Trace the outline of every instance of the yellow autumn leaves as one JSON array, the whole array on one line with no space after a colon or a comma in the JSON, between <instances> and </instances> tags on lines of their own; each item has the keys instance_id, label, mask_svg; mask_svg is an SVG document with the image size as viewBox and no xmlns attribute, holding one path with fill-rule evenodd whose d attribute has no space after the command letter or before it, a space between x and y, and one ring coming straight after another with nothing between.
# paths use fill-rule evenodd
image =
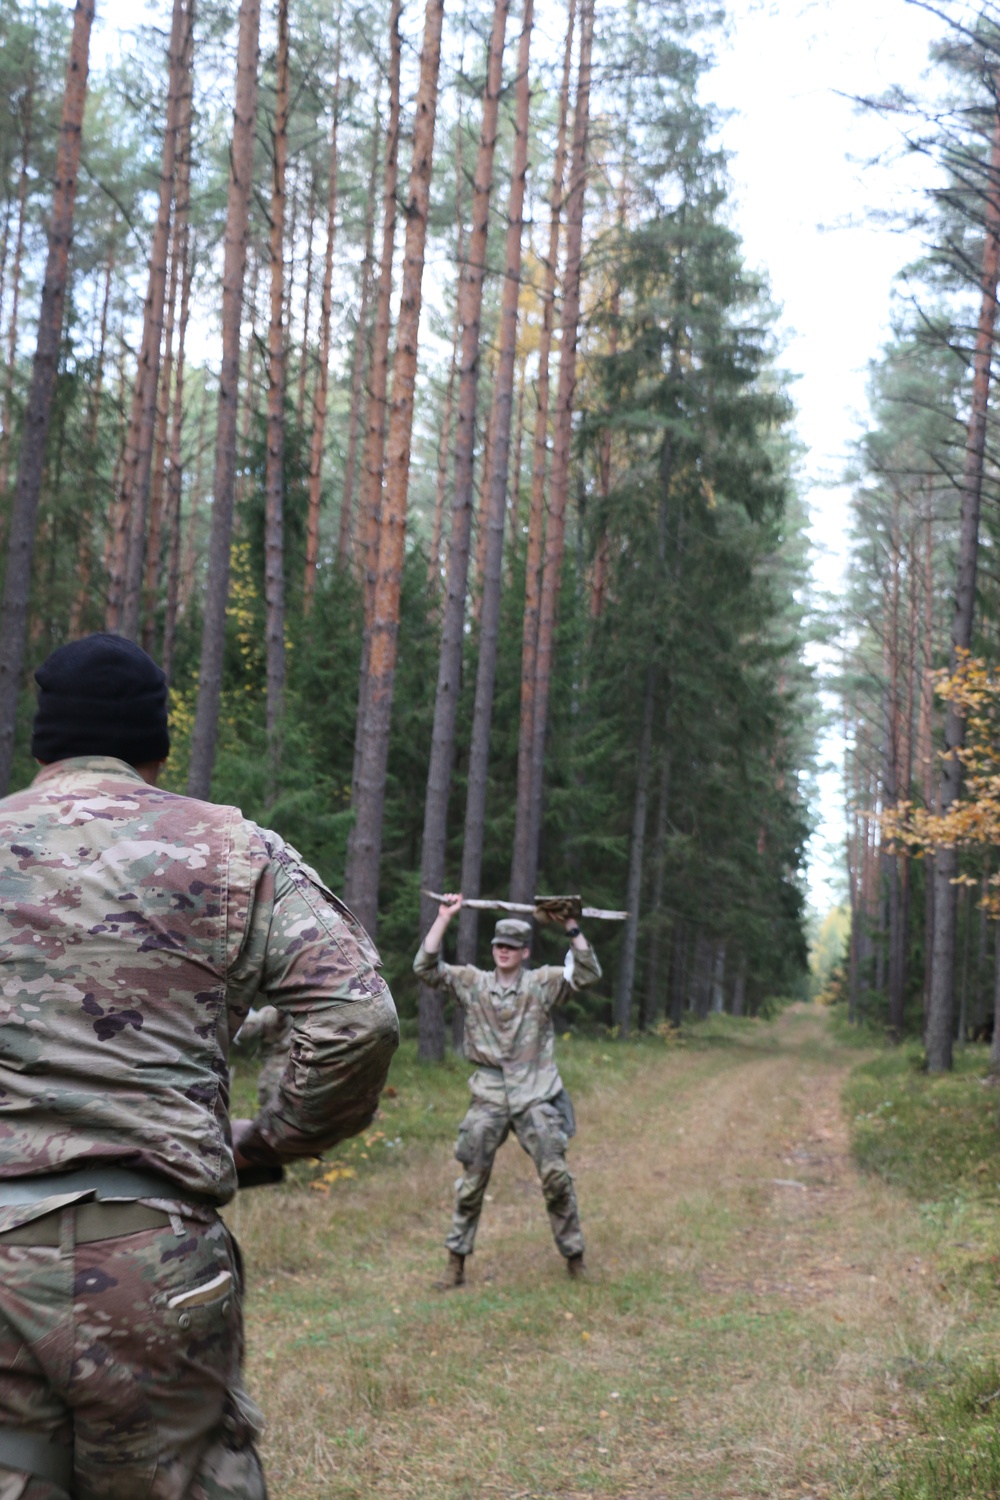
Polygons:
<instances>
[{"instance_id":1,"label":"yellow autumn leaves","mask_svg":"<svg viewBox=\"0 0 1000 1500\"><path fill-rule=\"evenodd\" d=\"M956 752L963 765L963 795L943 814L904 800L881 813L879 823L888 848L918 857L938 846L985 847L1000 845L1000 673L965 653L954 675L944 670L936 675L935 691L940 698L954 706L965 722L965 745ZM1000 917L1000 874L990 877L983 905L995 917ZM960 875L956 884L979 884L970 875Z\"/></svg>"}]
</instances>

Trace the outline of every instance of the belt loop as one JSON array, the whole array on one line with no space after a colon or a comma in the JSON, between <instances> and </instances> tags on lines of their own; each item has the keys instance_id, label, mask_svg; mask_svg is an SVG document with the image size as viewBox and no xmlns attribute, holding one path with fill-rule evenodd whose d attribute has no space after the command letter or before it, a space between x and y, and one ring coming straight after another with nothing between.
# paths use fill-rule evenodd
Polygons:
<instances>
[{"instance_id":1,"label":"belt loop","mask_svg":"<svg viewBox=\"0 0 1000 1500\"><path fill-rule=\"evenodd\" d=\"M60 1215L60 1258L73 1260L75 1252L75 1226L76 1204L69 1204L62 1209Z\"/></svg>"}]
</instances>

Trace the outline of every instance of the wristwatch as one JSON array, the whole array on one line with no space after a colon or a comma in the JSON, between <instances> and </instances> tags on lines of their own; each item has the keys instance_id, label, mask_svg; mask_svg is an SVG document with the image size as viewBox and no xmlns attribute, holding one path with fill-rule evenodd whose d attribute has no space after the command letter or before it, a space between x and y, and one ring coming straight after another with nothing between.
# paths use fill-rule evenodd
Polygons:
<instances>
[{"instance_id":1,"label":"wristwatch","mask_svg":"<svg viewBox=\"0 0 1000 1500\"><path fill-rule=\"evenodd\" d=\"M581 935L581 928L577 925L565 928L565 931L567 936L571 939Z\"/></svg>"}]
</instances>

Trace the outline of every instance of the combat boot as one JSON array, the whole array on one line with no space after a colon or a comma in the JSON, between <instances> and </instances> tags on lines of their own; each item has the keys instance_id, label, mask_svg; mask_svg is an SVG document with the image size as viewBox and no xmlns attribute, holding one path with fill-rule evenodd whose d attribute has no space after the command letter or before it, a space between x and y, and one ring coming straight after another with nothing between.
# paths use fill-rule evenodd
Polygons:
<instances>
[{"instance_id":1,"label":"combat boot","mask_svg":"<svg viewBox=\"0 0 1000 1500\"><path fill-rule=\"evenodd\" d=\"M444 1274L441 1279L434 1283L435 1289L442 1291L448 1291L462 1287L465 1283L464 1263L465 1259L464 1255L449 1250L448 1263Z\"/></svg>"},{"instance_id":2,"label":"combat boot","mask_svg":"<svg viewBox=\"0 0 1000 1500\"><path fill-rule=\"evenodd\" d=\"M570 1279L579 1280L586 1280L586 1270L583 1253L581 1253L568 1257L566 1261L566 1268Z\"/></svg>"}]
</instances>

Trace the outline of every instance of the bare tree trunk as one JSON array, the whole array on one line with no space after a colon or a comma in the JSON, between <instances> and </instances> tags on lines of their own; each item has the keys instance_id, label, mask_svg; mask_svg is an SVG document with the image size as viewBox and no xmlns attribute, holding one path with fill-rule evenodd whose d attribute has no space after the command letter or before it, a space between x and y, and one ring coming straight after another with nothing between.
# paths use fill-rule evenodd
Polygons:
<instances>
[{"instance_id":1,"label":"bare tree trunk","mask_svg":"<svg viewBox=\"0 0 1000 1500\"><path fill-rule=\"evenodd\" d=\"M240 330L249 227L249 211L257 108L260 0L240 0L234 128L231 148L223 281L223 348L217 423L212 518L205 597L198 694L187 789L190 796L208 798L217 740L228 593L236 459L236 426L240 355Z\"/></svg>"},{"instance_id":2,"label":"bare tree trunk","mask_svg":"<svg viewBox=\"0 0 1000 1500\"><path fill-rule=\"evenodd\" d=\"M208 412L207 404L203 401L200 413L195 448L195 464L181 566L178 608L178 618L183 617L187 610L194 587L198 557L197 548L197 533L199 514L204 488L204 471L207 448L205 429Z\"/></svg>"},{"instance_id":3,"label":"bare tree trunk","mask_svg":"<svg viewBox=\"0 0 1000 1500\"><path fill-rule=\"evenodd\" d=\"M719 1014L724 1013L724 989L726 958L726 942L722 939L717 939L714 946L711 987L711 1012Z\"/></svg>"},{"instance_id":4,"label":"bare tree trunk","mask_svg":"<svg viewBox=\"0 0 1000 1500\"><path fill-rule=\"evenodd\" d=\"M511 521L511 530L515 537L515 541L520 542L517 534L520 518L520 496L524 426L524 407L526 380L525 368L526 358L522 353L520 361L520 368L517 378L518 401L516 431L512 464L512 478L509 489L508 503Z\"/></svg>"},{"instance_id":5,"label":"bare tree trunk","mask_svg":"<svg viewBox=\"0 0 1000 1500\"><path fill-rule=\"evenodd\" d=\"M36 347L19 455L9 535L4 593L0 614L0 796L7 792L13 756L18 698L23 661L33 565L36 522L61 337L87 81L90 37L94 13L94 0L77 0L60 128L47 259L40 303Z\"/></svg>"},{"instance_id":6,"label":"bare tree trunk","mask_svg":"<svg viewBox=\"0 0 1000 1500\"><path fill-rule=\"evenodd\" d=\"M746 979L746 957L741 957L734 980L731 1007L731 1014L735 1017L743 1017L745 1009Z\"/></svg>"},{"instance_id":7,"label":"bare tree trunk","mask_svg":"<svg viewBox=\"0 0 1000 1500\"><path fill-rule=\"evenodd\" d=\"M276 100L273 142L270 255L271 261L266 468L265 472L265 560L266 722L269 764L269 803L276 799L281 755L280 736L284 699L285 669L284 629L285 608L283 495L284 487L286 359L286 332L284 320L284 269L288 118L289 112L289 41L288 0L277 0Z\"/></svg>"},{"instance_id":8,"label":"bare tree trunk","mask_svg":"<svg viewBox=\"0 0 1000 1500\"><path fill-rule=\"evenodd\" d=\"M367 198L365 229L365 249L360 278L360 300L352 363L351 404L338 536L338 561L345 570L355 553L353 521L353 509L358 443L363 399L365 364L368 336L368 312L372 287L374 220L380 131L377 112L373 133L372 159Z\"/></svg>"},{"instance_id":9,"label":"bare tree trunk","mask_svg":"<svg viewBox=\"0 0 1000 1500\"><path fill-rule=\"evenodd\" d=\"M189 27L186 93L182 115L177 172L176 223L176 246L181 284L178 341L169 442L166 503L168 547L166 595L161 666L169 683L172 678L180 589L181 553L182 443L186 337L190 312L190 298L194 267L190 231L190 194L193 106L193 84L192 71L193 29Z\"/></svg>"},{"instance_id":10,"label":"bare tree trunk","mask_svg":"<svg viewBox=\"0 0 1000 1500\"><path fill-rule=\"evenodd\" d=\"M995 336L998 270L1000 266L1000 116L998 112L990 159L981 286L981 303L973 365L972 403L967 435L963 479L958 571L950 666L953 674L971 645L975 599L979 526L991 362ZM940 846L935 849L935 917L933 969L927 1039L928 1069L934 1073L952 1067L952 1020L954 993L955 889L953 882L959 866L955 846ZM945 744L940 783L940 813L946 815L961 793L962 770L959 754L964 742L964 721L953 704L948 703L945 722Z\"/></svg>"},{"instance_id":11,"label":"bare tree trunk","mask_svg":"<svg viewBox=\"0 0 1000 1500\"><path fill-rule=\"evenodd\" d=\"M297 426L301 429L304 419L310 326L310 315L313 272L313 245L314 241L316 181L314 173L310 172L308 203L307 243L304 282L303 322L296 413ZM291 325L289 320L289 334Z\"/></svg>"},{"instance_id":12,"label":"bare tree trunk","mask_svg":"<svg viewBox=\"0 0 1000 1500\"><path fill-rule=\"evenodd\" d=\"M345 884L349 901L370 933L376 929L386 775L399 624L399 608L404 556L417 349L438 90L444 0L427 0L418 92L415 111L412 163L406 209L406 238L386 456L386 487L382 511L367 691L364 695L364 721L359 727L361 750L357 787L357 814L349 845Z\"/></svg>"},{"instance_id":13,"label":"bare tree trunk","mask_svg":"<svg viewBox=\"0 0 1000 1500\"><path fill-rule=\"evenodd\" d=\"M167 260L181 115L183 106L187 28L193 21L194 1L174 0L169 52L169 82L160 178L158 215L152 241L142 340L126 445L123 490L123 516L127 531L124 553L124 574L120 581L120 605L115 611L111 626L133 640L138 634L142 595L148 499L153 452L167 276Z\"/></svg>"},{"instance_id":14,"label":"bare tree trunk","mask_svg":"<svg viewBox=\"0 0 1000 1500\"><path fill-rule=\"evenodd\" d=\"M142 643L145 650L152 653L161 566L161 540L168 447L168 428L174 372L174 336L181 265L187 240L190 173L190 146L193 91L193 8L189 7L183 47L179 131L175 161L176 196L170 258L162 373L159 383L148 540L144 580L145 612Z\"/></svg>"},{"instance_id":15,"label":"bare tree trunk","mask_svg":"<svg viewBox=\"0 0 1000 1500\"><path fill-rule=\"evenodd\" d=\"M454 394L460 356L461 328L460 324L462 271L465 261L465 230L463 206L464 173L463 154L464 123L460 98L456 132L455 190L456 216L456 258L458 272L453 319L450 362L438 449L434 512L428 569L428 588L435 600L440 592L440 575L445 501L451 452L451 434Z\"/></svg>"},{"instance_id":16,"label":"bare tree trunk","mask_svg":"<svg viewBox=\"0 0 1000 1500\"><path fill-rule=\"evenodd\" d=\"M84 446L85 460L92 474L98 471L100 419L104 379L105 355L112 282L115 261L114 242L111 238L107 255L97 358L93 381L90 387L87 432ZM72 640L79 635L82 622L91 603L91 590L93 571L93 513L91 496L88 492L81 518L80 545L80 563L77 589L70 615L69 635Z\"/></svg>"},{"instance_id":17,"label":"bare tree trunk","mask_svg":"<svg viewBox=\"0 0 1000 1500\"><path fill-rule=\"evenodd\" d=\"M548 252L542 297L543 321L539 343L530 507L526 556L525 608L523 617L519 735L515 825L510 886L511 899L522 902L534 900L537 856L537 833L531 821L532 741L535 720L536 666L541 578L544 538L544 515L547 469L550 371L549 365L554 323L560 228L566 162L570 80L576 0L570 0L564 54L557 141L550 198L551 207Z\"/></svg>"},{"instance_id":18,"label":"bare tree trunk","mask_svg":"<svg viewBox=\"0 0 1000 1500\"><path fill-rule=\"evenodd\" d=\"M8 489L12 416L12 402L19 327L19 306L25 230L27 192L31 154L35 75L33 61L26 91L21 147L21 164L18 182L18 213L12 273L12 301L8 327L7 348L7 368L3 388L3 403L0 424L2 428L2 442L0 446L0 496L6 495Z\"/></svg>"},{"instance_id":19,"label":"bare tree trunk","mask_svg":"<svg viewBox=\"0 0 1000 1500\"><path fill-rule=\"evenodd\" d=\"M389 114L383 189L383 230L363 456L360 498L360 518L363 537L365 609L359 676L359 690L352 775L352 806L358 807L358 780L362 752L361 735L367 715L367 700L375 592L378 575L387 403L392 282L397 205L398 153L400 128L401 0L390 0Z\"/></svg>"},{"instance_id":20,"label":"bare tree trunk","mask_svg":"<svg viewBox=\"0 0 1000 1500\"><path fill-rule=\"evenodd\" d=\"M690 945L688 927L684 922L676 921L674 927L671 957L670 990L670 1023L676 1029L680 1027L683 1013L688 950Z\"/></svg>"},{"instance_id":21,"label":"bare tree trunk","mask_svg":"<svg viewBox=\"0 0 1000 1500\"><path fill-rule=\"evenodd\" d=\"M653 716L656 689L654 668L650 666L646 669L642 719L630 841L626 904L628 915L626 919L615 1004L615 1022L621 1035L628 1035L631 1027L632 998L638 946L638 928L640 911L650 771Z\"/></svg>"},{"instance_id":22,"label":"bare tree trunk","mask_svg":"<svg viewBox=\"0 0 1000 1500\"><path fill-rule=\"evenodd\" d=\"M249 290L244 302L247 328L245 365L243 378L242 421L239 426L236 460L238 470L234 492L236 514L241 513L244 504L250 469L251 449L251 436L256 406L255 362L257 355L257 297L261 263L252 245L248 243L248 257L253 257L249 280ZM243 320L243 313L241 309L241 325Z\"/></svg>"},{"instance_id":23,"label":"bare tree trunk","mask_svg":"<svg viewBox=\"0 0 1000 1500\"><path fill-rule=\"evenodd\" d=\"M504 42L509 0L495 0L488 54L481 128L475 171L469 252L460 283L461 356L459 371L453 499L440 653L422 836L421 889L441 889L444 880L448 814L459 691L461 686L471 533L474 499L473 476L482 301L502 75ZM444 1034L435 1017L418 1036L418 1055L425 1060L437 1060L444 1055L430 1050ZM420 1017L441 1005L440 992L421 986ZM426 896L422 897L421 930L428 929L437 905Z\"/></svg>"},{"instance_id":24,"label":"bare tree trunk","mask_svg":"<svg viewBox=\"0 0 1000 1500\"><path fill-rule=\"evenodd\" d=\"M583 218L587 171L591 58L594 24L594 0L581 0L581 39L567 210L566 262L561 323L559 380L554 417L553 452L549 488L549 506L539 614L532 754L530 821L532 850L537 851L540 829L549 695L555 639L555 628L563 558L579 319L580 315Z\"/></svg>"},{"instance_id":25,"label":"bare tree trunk","mask_svg":"<svg viewBox=\"0 0 1000 1500\"><path fill-rule=\"evenodd\" d=\"M319 362L314 402L314 419L310 456L303 610L307 616L311 613L315 592L318 566L323 457L328 393L332 303L332 282L338 185L338 149L337 142L340 82L339 71L339 41L338 37L337 81L335 86L329 160L326 251L322 299Z\"/></svg>"},{"instance_id":26,"label":"bare tree trunk","mask_svg":"<svg viewBox=\"0 0 1000 1500\"><path fill-rule=\"evenodd\" d=\"M994 1077L1000 1076L1000 923L994 922L994 989L993 1030L990 1053L989 1072Z\"/></svg>"},{"instance_id":27,"label":"bare tree trunk","mask_svg":"<svg viewBox=\"0 0 1000 1500\"><path fill-rule=\"evenodd\" d=\"M483 526L487 537L481 579L479 648L468 774L460 890L476 897L480 892L493 703L498 651L505 514L507 494L517 337L530 110L529 56L533 17L533 0L524 0L517 64L514 143L507 214L504 279L500 318L500 344L494 402L492 460L484 479ZM459 917L458 962L475 963L477 939L477 912L464 906Z\"/></svg>"},{"instance_id":28,"label":"bare tree trunk","mask_svg":"<svg viewBox=\"0 0 1000 1500\"><path fill-rule=\"evenodd\" d=\"M666 924L666 914L663 910L663 893L665 884L671 761L669 747L669 715L668 711L664 746L661 750L660 780L652 862L652 883L650 892L649 909L652 921L649 943L649 968L647 976L646 999L643 1014L643 1024L646 1029L653 1029L660 1011L660 997L663 992L662 957Z\"/></svg>"},{"instance_id":29,"label":"bare tree trunk","mask_svg":"<svg viewBox=\"0 0 1000 1500\"><path fill-rule=\"evenodd\" d=\"M182 443L184 407L185 344L190 308L190 296L193 273L193 257L191 253L189 225L186 214L181 245L182 267L181 305L176 373L172 412L167 489L168 545L167 581L161 666L169 683L172 679L181 583L181 510L183 475Z\"/></svg>"}]
</instances>

